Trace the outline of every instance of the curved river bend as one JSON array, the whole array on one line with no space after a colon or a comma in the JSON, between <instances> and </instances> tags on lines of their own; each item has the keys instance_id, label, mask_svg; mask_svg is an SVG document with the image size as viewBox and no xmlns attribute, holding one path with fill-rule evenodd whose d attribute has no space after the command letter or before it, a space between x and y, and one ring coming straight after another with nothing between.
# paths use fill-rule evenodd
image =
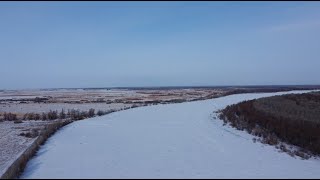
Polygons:
<instances>
[{"instance_id":1,"label":"curved river bend","mask_svg":"<svg viewBox=\"0 0 320 180\"><path fill-rule=\"evenodd\" d=\"M222 121L211 117L216 115L212 112L228 105L256 98L291 93L300 93L308 91L293 91L289 92L232 95L208 100L175 104L159 105L136 108L117 112L103 116L75 122L64 127L49 139L46 144L42 146L34 158L30 160L21 178L320 178L320 159L302 160L277 151L275 147L253 142L251 135L223 125Z\"/></svg>"}]
</instances>

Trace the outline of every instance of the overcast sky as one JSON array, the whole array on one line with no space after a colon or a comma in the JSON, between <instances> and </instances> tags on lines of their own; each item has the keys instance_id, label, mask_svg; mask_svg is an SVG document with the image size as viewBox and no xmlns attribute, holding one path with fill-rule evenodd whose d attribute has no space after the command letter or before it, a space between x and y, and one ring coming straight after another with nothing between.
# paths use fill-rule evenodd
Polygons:
<instances>
[{"instance_id":1,"label":"overcast sky","mask_svg":"<svg viewBox=\"0 0 320 180\"><path fill-rule=\"evenodd\" d=\"M41 88L140 86L186 86L209 85L258 85L301 84L320 84L320 2L38 2L0 2L0 89Z\"/></svg>"}]
</instances>

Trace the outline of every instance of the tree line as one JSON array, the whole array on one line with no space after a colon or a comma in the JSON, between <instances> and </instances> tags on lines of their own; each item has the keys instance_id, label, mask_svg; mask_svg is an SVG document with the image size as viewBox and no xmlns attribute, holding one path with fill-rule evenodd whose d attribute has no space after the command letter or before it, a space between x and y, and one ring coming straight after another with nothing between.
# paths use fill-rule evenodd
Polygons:
<instances>
[{"instance_id":1,"label":"tree line","mask_svg":"<svg viewBox=\"0 0 320 180\"><path fill-rule=\"evenodd\" d=\"M245 130L249 133L262 138L265 143L272 145L278 145L278 139L284 142L300 147L315 154L320 155L320 123L315 121L306 121L302 119L298 120L294 120L284 116L275 116L267 112L259 110L254 106L254 102L259 101L259 100L253 100L241 102L242 103L227 106L226 108L220 111L219 118L223 120L225 124L229 124L239 130Z\"/></svg>"},{"instance_id":2,"label":"tree line","mask_svg":"<svg viewBox=\"0 0 320 180\"><path fill-rule=\"evenodd\" d=\"M50 110L49 112L35 113L28 113L24 114L21 120L51 120L62 119L81 120L86 118L90 118L96 116L94 115L101 116L115 111L113 110L105 111L99 110L95 113L95 109L92 108L87 111L82 111L75 109L73 109L66 111L63 108L59 113L58 110ZM5 121L14 121L19 120L17 116L17 114L4 112L3 115L2 120Z\"/></svg>"}]
</instances>

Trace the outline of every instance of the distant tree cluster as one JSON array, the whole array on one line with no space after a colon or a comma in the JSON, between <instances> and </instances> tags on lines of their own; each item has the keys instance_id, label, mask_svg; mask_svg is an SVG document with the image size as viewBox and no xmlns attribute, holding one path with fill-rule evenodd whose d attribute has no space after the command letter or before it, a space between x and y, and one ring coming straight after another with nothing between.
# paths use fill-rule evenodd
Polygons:
<instances>
[{"instance_id":1,"label":"distant tree cluster","mask_svg":"<svg viewBox=\"0 0 320 180\"><path fill-rule=\"evenodd\" d=\"M41 118L40 114L36 113L26 113L25 115L24 113L23 120L29 120L27 119L32 120L40 120Z\"/></svg>"},{"instance_id":2,"label":"distant tree cluster","mask_svg":"<svg viewBox=\"0 0 320 180\"><path fill-rule=\"evenodd\" d=\"M50 120L63 119L80 120L93 117L96 115L101 116L109 113L114 112L114 110L104 111L100 110L96 113L95 114L95 109L92 108L87 111L83 111L72 109L67 111L67 112L63 109L59 112L56 110L51 110L48 112L44 112L40 114L38 113L28 113L24 114L21 120ZM18 120L17 115L13 113L7 113L5 112L2 116L4 117L0 120L9 121L13 121ZM23 121L17 121L17 123L21 123Z\"/></svg>"},{"instance_id":3,"label":"distant tree cluster","mask_svg":"<svg viewBox=\"0 0 320 180\"><path fill-rule=\"evenodd\" d=\"M73 110L68 110L67 117L72 119L73 120L81 120L87 118L93 117L95 115L94 111L96 110L92 109L88 110L90 111L83 111L77 110L71 109Z\"/></svg>"},{"instance_id":4,"label":"distant tree cluster","mask_svg":"<svg viewBox=\"0 0 320 180\"><path fill-rule=\"evenodd\" d=\"M59 119L65 119L65 117L61 116L60 117L57 110L55 111L50 110L49 112L40 114L36 113L28 113L24 114L23 119L24 120L53 120L61 118ZM63 110L62 111L63 113Z\"/></svg>"},{"instance_id":5,"label":"distant tree cluster","mask_svg":"<svg viewBox=\"0 0 320 180\"><path fill-rule=\"evenodd\" d=\"M12 121L17 120L17 115L12 113L6 113L6 111L3 115L3 120L8 121Z\"/></svg>"},{"instance_id":6,"label":"distant tree cluster","mask_svg":"<svg viewBox=\"0 0 320 180\"><path fill-rule=\"evenodd\" d=\"M98 116L100 116L108 114L116 111L117 110L111 110L105 111L99 110L97 113ZM122 110L123 110L123 109L122 108Z\"/></svg>"},{"instance_id":7,"label":"distant tree cluster","mask_svg":"<svg viewBox=\"0 0 320 180\"><path fill-rule=\"evenodd\" d=\"M115 110L111 110L105 111L99 110L95 113L95 109L92 108L87 111L82 111L75 109L68 110L67 113L63 108L60 112L57 110L51 110L48 112L44 112L40 114L38 113L28 113L24 114L22 118L19 119L21 120L14 123L22 123L21 119L22 120L50 120L63 119L80 120L88 118L94 117L95 115L100 116L111 113L117 111ZM17 115L13 113L4 113L3 115L3 119L1 120L9 121L13 121L18 120ZM133 105L132 107L128 107L120 109L121 110L138 107L138 105Z\"/></svg>"}]
</instances>

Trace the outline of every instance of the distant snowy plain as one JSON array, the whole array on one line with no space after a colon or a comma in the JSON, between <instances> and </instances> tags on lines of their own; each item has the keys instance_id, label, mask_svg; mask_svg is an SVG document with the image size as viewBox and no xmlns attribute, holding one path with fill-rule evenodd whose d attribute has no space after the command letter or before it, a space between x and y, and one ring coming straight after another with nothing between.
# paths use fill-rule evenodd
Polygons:
<instances>
[{"instance_id":1,"label":"distant snowy plain","mask_svg":"<svg viewBox=\"0 0 320 180\"><path fill-rule=\"evenodd\" d=\"M245 100L291 93L302 93L310 91L289 91L291 92L239 94L201 101L173 104L149 106L126 110L69 124L60 130L43 145L36 155L27 165L25 171L20 178L320 178L320 159L303 160L298 157L294 158L285 153L278 152L276 147L252 142L253 136L243 131L239 131L227 126L223 126L222 120L214 119L216 115L214 111Z\"/></svg>"}]
</instances>

